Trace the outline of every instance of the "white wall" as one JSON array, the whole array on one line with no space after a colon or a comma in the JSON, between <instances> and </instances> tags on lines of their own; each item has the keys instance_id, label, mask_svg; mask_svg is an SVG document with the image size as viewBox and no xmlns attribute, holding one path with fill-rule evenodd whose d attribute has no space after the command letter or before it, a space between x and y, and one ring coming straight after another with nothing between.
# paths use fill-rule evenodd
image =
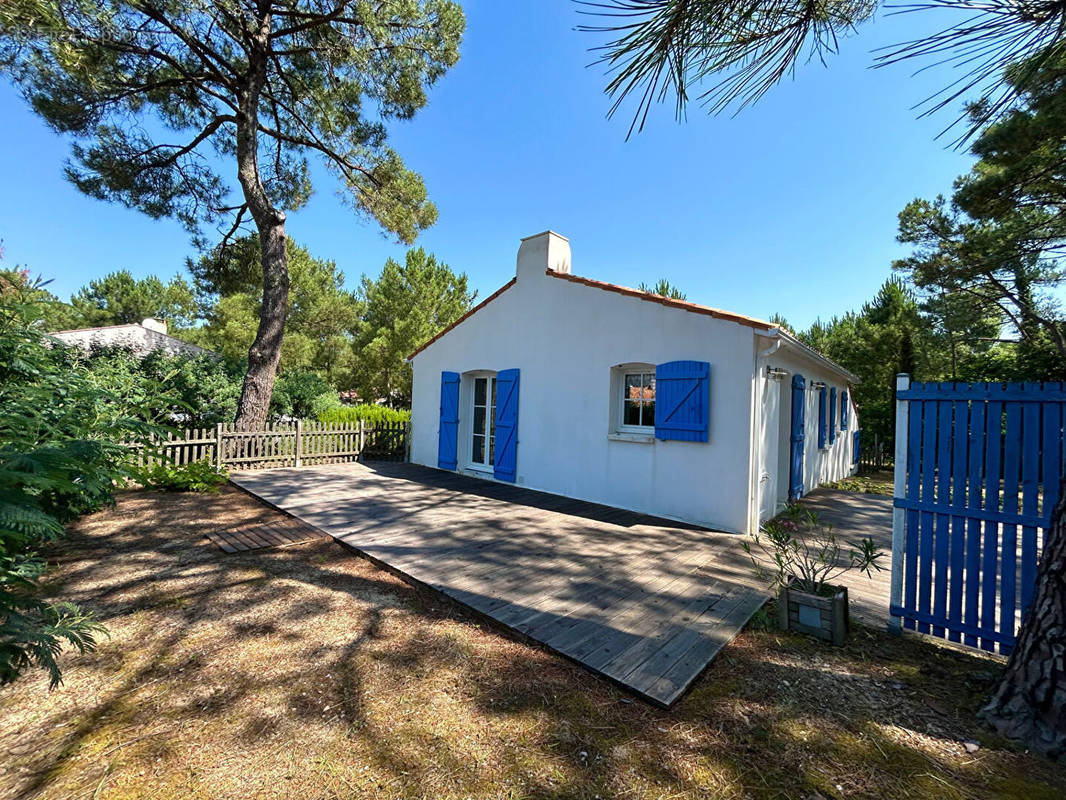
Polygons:
<instances>
[{"instance_id":1,"label":"white wall","mask_svg":"<svg viewBox=\"0 0 1066 800\"><path fill-rule=\"evenodd\" d=\"M763 428L760 432L761 449L759 463L759 522L767 520L783 507L788 500L793 376L800 373L805 379L804 495L825 483L838 480L854 473L852 442L854 431L859 429L859 421L851 390L843 376L819 363L785 342L780 348L760 359L759 404L762 409ZM822 449L818 448L819 391L811 385L818 381L825 382L827 389L837 388L837 408L834 420L836 431L835 442ZM846 430L840 430L840 392L848 390L848 416ZM767 375L767 365L785 370L788 374L777 380ZM759 347L765 350L771 341L758 336Z\"/></svg>"},{"instance_id":2,"label":"white wall","mask_svg":"<svg viewBox=\"0 0 1066 800\"><path fill-rule=\"evenodd\" d=\"M751 398L754 333L750 327L545 275L545 256L563 272L570 266L554 239L545 252L531 253L542 261L521 263L516 284L413 358L412 462L437 466L441 371L520 369L517 483L531 488L703 524L728 531L746 531L749 526ZM612 365L635 362L658 363L687 359L711 362L709 443L665 441L634 442L609 439ZM469 443L462 424L458 451L462 468ZM500 274L501 284L511 276Z\"/></svg>"}]
</instances>

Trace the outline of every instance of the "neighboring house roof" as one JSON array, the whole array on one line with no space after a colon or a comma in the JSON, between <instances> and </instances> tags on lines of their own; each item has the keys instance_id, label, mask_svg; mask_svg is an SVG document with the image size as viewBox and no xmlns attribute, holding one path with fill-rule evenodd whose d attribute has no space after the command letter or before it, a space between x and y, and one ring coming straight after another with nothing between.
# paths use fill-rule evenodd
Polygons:
<instances>
[{"instance_id":1,"label":"neighboring house roof","mask_svg":"<svg viewBox=\"0 0 1066 800\"><path fill-rule=\"evenodd\" d=\"M49 335L69 345L89 349L93 347L124 347L141 354L157 350L162 350L171 354L198 355L218 355L211 351L169 335L166 331L166 323L159 320L146 319L143 323L135 323L67 330L54 332Z\"/></svg>"},{"instance_id":2,"label":"neighboring house roof","mask_svg":"<svg viewBox=\"0 0 1066 800\"><path fill-rule=\"evenodd\" d=\"M843 375L853 383L859 383L861 379L774 323L696 303L674 299L628 287L556 271L550 268L545 271L548 276L574 283L612 292L687 312L701 314L753 328L761 335L780 337L784 343L826 367ZM515 284L517 279L513 278L495 292L458 319L420 346L407 357L409 361Z\"/></svg>"}]
</instances>

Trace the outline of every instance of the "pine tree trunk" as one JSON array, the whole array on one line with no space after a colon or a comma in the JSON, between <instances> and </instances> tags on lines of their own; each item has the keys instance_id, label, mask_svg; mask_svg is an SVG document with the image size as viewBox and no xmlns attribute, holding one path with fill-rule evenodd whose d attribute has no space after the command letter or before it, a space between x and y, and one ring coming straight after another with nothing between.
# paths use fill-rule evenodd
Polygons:
<instances>
[{"instance_id":1,"label":"pine tree trunk","mask_svg":"<svg viewBox=\"0 0 1066 800\"><path fill-rule=\"evenodd\" d=\"M271 19L269 13L263 13L257 30L250 35L249 60L246 85L239 95L239 110L236 116L236 151L239 179L247 208L255 222L260 238L263 275L263 296L257 333L249 352L249 361L237 410L236 425L239 430L256 430L265 427L277 369L280 360L289 288L285 225L286 215L282 210L275 208L265 187L258 166L258 105L261 91L265 83L267 58L270 48Z\"/></svg>"},{"instance_id":2,"label":"pine tree trunk","mask_svg":"<svg viewBox=\"0 0 1066 800\"><path fill-rule=\"evenodd\" d=\"M249 351L248 363L238 407L236 423L239 430L262 430L267 420L277 369L280 361L289 287L287 264L286 239L284 222L260 230L261 254L264 284L263 297L257 334Z\"/></svg>"},{"instance_id":3,"label":"pine tree trunk","mask_svg":"<svg viewBox=\"0 0 1066 800\"><path fill-rule=\"evenodd\" d=\"M1066 759L1066 477L1060 487L1060 493L1045 540L1036 578L1035 595L999 685L991 701L980 713L981 717L1002 735L1018 741L1032 750L1056 759Z\"/></svg>"}]
</instances>

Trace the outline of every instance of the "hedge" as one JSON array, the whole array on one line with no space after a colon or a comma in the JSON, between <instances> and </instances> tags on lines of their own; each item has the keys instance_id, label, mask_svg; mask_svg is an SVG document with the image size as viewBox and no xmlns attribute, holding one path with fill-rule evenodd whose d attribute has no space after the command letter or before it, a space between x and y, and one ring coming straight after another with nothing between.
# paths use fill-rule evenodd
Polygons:
<instances>
[{"instance_id":1,"label":"hedge","mask_svg":"<svg viewBox=\"0 0 1066 800\"><path fill-rule=\"evenodd\" d=\"M393 409L383 406L367 404L352 406L345 406L329 409L319 414L318 421L328 423L357 424L360 420L372 424L381 424L401 422L410 422L411 413L409 410Z\"/></svg>"}]
</instances>

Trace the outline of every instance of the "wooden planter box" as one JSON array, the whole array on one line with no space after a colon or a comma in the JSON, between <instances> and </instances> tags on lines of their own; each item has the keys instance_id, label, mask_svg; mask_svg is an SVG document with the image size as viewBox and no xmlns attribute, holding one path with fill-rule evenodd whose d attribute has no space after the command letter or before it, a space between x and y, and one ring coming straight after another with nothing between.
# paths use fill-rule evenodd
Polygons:
<instances>
[{"instance_id":1,"label":"wooden planter box","mask_svg":"<svg viewBox=\"0 0 1066 800\"><path fill-rule=\"evenodd\" d=\"M784 630L791 630L807 634L830 642L836 646L843 646L849 629L848 600L847 588L843 586L834 587L836 591L832 597L825 597L798 590L790 585L781 588L778 603L780 627Z\"/></svg>"}]
</instances>

